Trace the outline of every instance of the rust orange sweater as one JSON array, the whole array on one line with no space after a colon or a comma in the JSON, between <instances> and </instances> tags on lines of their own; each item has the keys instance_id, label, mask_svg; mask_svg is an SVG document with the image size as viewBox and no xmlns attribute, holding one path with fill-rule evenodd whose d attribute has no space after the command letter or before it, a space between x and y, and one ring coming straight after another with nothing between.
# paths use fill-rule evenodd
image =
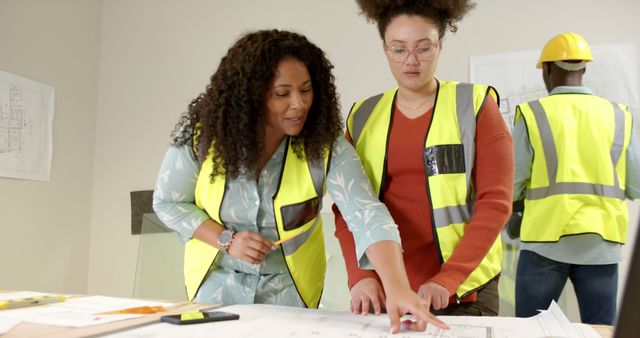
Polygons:
<instances>
[{"instance_id":1,"label":"rust orange sweater","mask_svg":"<svg viewBox=\"0 0 640 338\"><path fill-rule=\"evenodd\" d=\"M434 241L431 219L430 202L427 196L428 184L425 175L422 157L424 142L432 117L433 109L415 119L406 118L396 107L393 114L392 128L390 133L386 184L384 188L384 202L398 225L402 242L404 261L411 287L416 292L426 281L433 281L447 288L453 295L459 286L479 264L500 232L511 212L513 181L513 146L510 134L500 114L499 108L493 99L487 98L477 118L476 153L472 175L476 188L476 201L472 217L459 244L448 261L441 265ZM354 239L334 204L333 210L336 215L336 235L339 240L346 264L349 280L349 288L362 279L370 276L379 280L374 270L360 270L356 263ZM462 301L475 301L477 295L473 292Z\"/></svg>"}]
</instances>

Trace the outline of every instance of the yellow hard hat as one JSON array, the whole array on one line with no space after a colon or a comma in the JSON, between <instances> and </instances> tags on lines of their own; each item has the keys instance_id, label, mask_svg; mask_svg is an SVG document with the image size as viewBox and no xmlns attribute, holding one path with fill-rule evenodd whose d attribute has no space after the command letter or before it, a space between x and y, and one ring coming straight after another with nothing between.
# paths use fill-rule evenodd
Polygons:
<instances>
[{"instance_id":1,"label":"yellow hard hat","mask_svg":"<svg viewBox=\"0 0 640 338\"><path fill-rule=\"evenodd\" d=\"M590 48L588 44L583 37L575 33L568 32L556 36L547 42L542 51L536 67L541 69L543 62L574 60L580 60L588 62L593 60Z\"/></svg>"}]
</instances>

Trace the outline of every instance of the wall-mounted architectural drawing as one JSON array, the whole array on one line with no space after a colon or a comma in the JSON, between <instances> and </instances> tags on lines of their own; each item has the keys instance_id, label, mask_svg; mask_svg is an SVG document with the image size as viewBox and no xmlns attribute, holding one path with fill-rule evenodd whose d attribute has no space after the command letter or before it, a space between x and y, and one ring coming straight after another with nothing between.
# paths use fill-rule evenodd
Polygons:
<instances>
[{"instance_id":1,"label":"wall-mounted architectural drawing","mask_svg":"<svg viewBox=\"0 0 640 338\"><path fill-rule=\"evenodd\" d=\"M48 181L50 177L52 153L52 125L54 110L54 91L53 87L12 74L0 70L0 176L6 177Z\"/></svg>"},{"instance_id":2,"label":"wall-mounted architectural drawing","mask_svg":"<svg viewBox=\"0 0 640 338\"><path fill-rule=\"evenodd\" d=\"M508 126L512 128L516 105L536 99L548 94L543 81L541 70L535 67L540 51L525 51L470 57L470 81L495 86L500 96L500 110ZM584 85L590 88L595 94L629 106L629 110L637 117L640 101L637 76L638 72L636 60L636 48L634 44L611 44L607 45L591 45L594 61L588 64L584 79Z\"/></svg>"}]
</instances>

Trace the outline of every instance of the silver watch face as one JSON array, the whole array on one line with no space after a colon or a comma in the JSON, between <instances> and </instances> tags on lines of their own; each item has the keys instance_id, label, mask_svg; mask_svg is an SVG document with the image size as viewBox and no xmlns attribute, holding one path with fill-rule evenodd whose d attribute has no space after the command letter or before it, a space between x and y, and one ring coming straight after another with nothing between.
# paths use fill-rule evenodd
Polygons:
<instances>
[{"instance_id":1,"label":"silver watch face","mask_svg":"<svg viewBox=\"0 0 640 338\"><path fill-rule=\"evenodd\" d=\"M226 248L230 243L234 233L233 231L227 229L221 232L218 238L218 244L221 246Z\"/></svg>"}]
</instances>

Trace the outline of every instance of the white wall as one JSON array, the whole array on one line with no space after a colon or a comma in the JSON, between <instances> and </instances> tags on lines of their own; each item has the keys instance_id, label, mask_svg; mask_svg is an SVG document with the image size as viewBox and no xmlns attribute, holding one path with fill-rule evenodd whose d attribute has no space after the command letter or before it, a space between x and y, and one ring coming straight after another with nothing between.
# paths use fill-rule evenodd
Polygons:
<instances>
[{"instance_id":1,"label":"white wall","mask_svg":"<svg viewBox=\"0 0 640 338\"><path fill-rule=\"evenodd\" d=\"M27 0L0 0L0 69L53 86L56 92L53 131L53 158L50 182L45 182L0 178L0 288L60 291L82 293L87 291L88 263L93 167L94 143L100 34L100 0L67 0L49 1Z\"/></svg>"},{"instance_id":2,"label":"white wall","mask_svg":"<svg viewBox=\"0 0 640 338\"><path fill-rule=\"evenodd\" d=\"M376 28L359 15L354 0L305 1L283 0L260 1L256 0L217 1L205 0L92 0L0 0L0 68L56 86L56 113L54 121L54 155L52 179L49 183L0 179L0 210L1 214L0 271L22 271L17 278L0 277L0 287L74 291L126 296L132 294L139 237L130 235L129 191L152 189L171 129L192 98L201 92L229 46L245 31L262 28L292 29L305 34L325 50L333 62L344 113L354 100L379 92L394 85L386 64ZM640 3L635 0L621 0L605 2L571 0L557 1L483 0L459 26L459 33L447 35L437 74L441 79L468 80L469 56L538 49L554 34L566 31L580 32L592 44L633 42L640 47L640 23L635 17L640 11Z\"/></svg>"}]
</instances>

